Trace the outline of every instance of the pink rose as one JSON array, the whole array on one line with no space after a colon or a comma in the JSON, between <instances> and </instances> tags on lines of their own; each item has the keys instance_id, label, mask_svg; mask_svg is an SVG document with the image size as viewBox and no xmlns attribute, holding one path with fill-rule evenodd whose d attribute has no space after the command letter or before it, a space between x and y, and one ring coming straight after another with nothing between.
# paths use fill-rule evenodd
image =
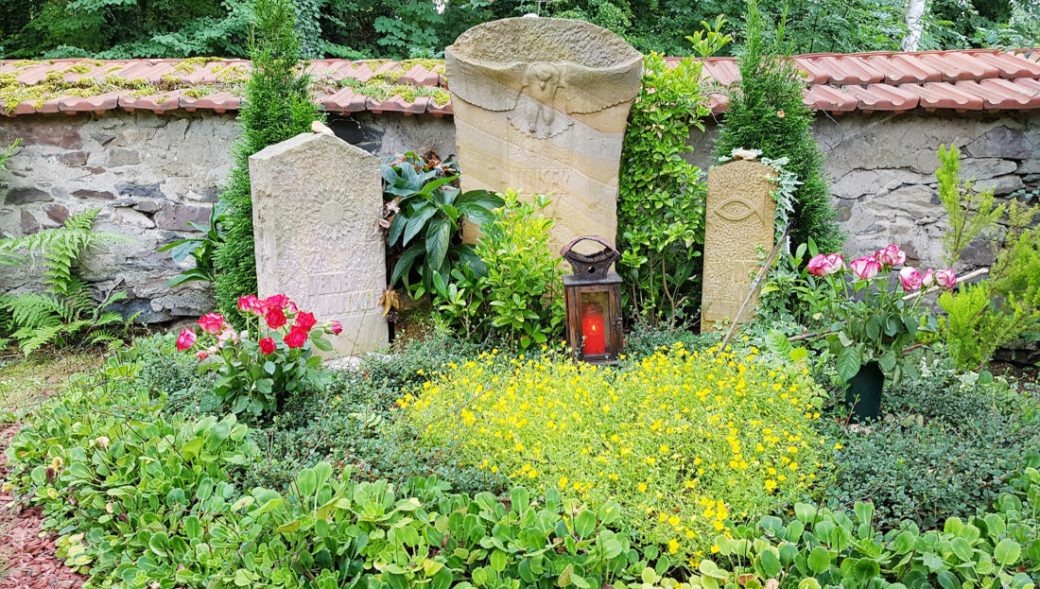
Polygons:
<instances>
[{"instance_id":1,"label":"pink rose","mask_svg":"<svg viewBox=\"0 0 1040 589\"><path fill-rule=\"evenodd\" d=\"M290 302L287 296L283 294L277 294L266 298L262 301L269 307L275 307L281 309L283 308Z\"/></svg>"},{"instance_id":2,"label":"pink rose","mask_svg":"<svg viewBox=\"0 0 1040 589\"><path fill-rule=\"evenodd\" d=\"M201 361L201 360L205 360L209 356L208 352L204 350L199 350L196 354L197 359Z\"/></svg>"},{"instance_id":3,"label":"pink rose","mask_svg":"<svg viewBox=\"0 0 1040 589\"><path fill-rule=\"evenodd\" d=\"M206 332L214 335L220 333L224 326L225 325L223 316L218 313L209 313L202 316L196 323Z\"/></svg>"},{"instance_id":4,"label":"pink rose","mask_svg":"<svg viewBox=\"0 0 1040 589\"><path fill-rule=\"evenodd\" d=\"M881 263L873 256L863 256L854 260L850 264L850 268L856 277L864 280L868 280L876 276L882 269Z\"/></svg>"},{"instance_id":5,"label":"pink rose","mask_svg":"<svg viewBox=\"0 0 1040 589\"><path fill-rule=\"evenodd\" d=\"M273 353L276 349L276 345L272 337L266 337L259 340L258 344L260 349L263 354L268 355Z\"/></svg>"},{"instance_id":6,"label":"pink rose","mask_svg":"<svg viewBox=\"0 0 1040 589\"><path fill-rule=\"evenodd\" d=\"M269 328L274 329L278 329L286 324L286 317L281 307L277 306L272 306L268 308L266 315L266 322Z\"/></svg>"},{"instance_id":7,"label":"pink rose","mask_svg":"<svg viewBox=\"0 0 1040 589\"><path fill-rule=\"evenodd\" d=\"M192 347L196 341L196 335L192 328L185 328L179 335L176 341L177 351L183 351Z\"/></svg>"},{"instance_id":8,"label":"pink rose","mask_svg":"<svg viewBox=\"0 0 1040 589\"><path fill-rule=\"evenodd\" d=\"M294 315L298 313L299 309L295 302L289 301L286 306L286 309L290 315Z\"/></svg>"},{"instance_id":9,"label":"pink rose","mask_svg":"<svg viewBox=\"0 0 1040 589\"><path fill-rule=\"evenodd\" d=\"M894 267L904 264L906 260L906 253L899 248L897 244L891 244L875 253L877 259L881 264Z\"/></svg>"},{"instance_id":10,"label":"pink rose","mask_svg":"<svg viewBox=\"0 0 1040 589\"><path fill-rule=\"evenodd\" d=\"M808 271L815 276L825 276L833 274L844 269L844 259L839 253L832 253L830 254L819 254L810 259L807 266Z\"/></svg>"},{"instance_id":11,"label":"pink rose","mask_svg":"<svg viewBox=\"0 0 1040 589\"><path fill-rule=\"evenodd\" d=\"M239 298L237 305L239 310L243 312L251 312L255 310L260 302L255 295L250 294Z\"/></svg>"},{"instance_id":12,"label":"pink rose","mask_svg":"<svg viewBox=\"0 0 1040 589\"><path fill-rule=\"evenodd\" d=\"M904 291L907 292L913 292L919 290L923 283L924 277L915 267L907 266L899 271L899 280Z\"/></svg>"},{"instance_id":13,"label":"pink rose","mask_svg":"<svg viewBox=\"0 0 1040 589\"><path fill-rule=\"evenodd\" d=\"M300 348L305 344L308 338L308 331L298 326L293 326L290 330L288 334L286 334L283 341L286 343L289 348Z\"/></svg>"},{"instance_id":14,"label":"pink rose","mask_svg":"<svg viewBox=\"0 0 1040 589\"><path fill-rule=\"evenodd\" d=\"M958 279L955 271L951 268L940 270L935 273L935 280L939 286L945 289L952 289L958 284Z\"/></svg>"},{"instance_id":15,"label":"pink rose","mask_svg":"<svg viewBox=\"0 0 1040 589\"><path fill-rule=\"evenodd\" d=\"M328 324L327 328L330 333L337 335L341 333L343 329L341 322L337 320L333 320Z\"/></svg>"},{"instance_id":16,"label":"pink rose","mask_svg":"<svg viewBox=\"0 0 1040 589\"><path fill-rule=\"evenodd\" d=\"M929 288L934 284L935 280L935 273L934 269L930 268L925 271L922 277L922 288Z\"/></svg>"},{"instance_id":17,"label":"pink rose","mask_svg":"<svg viewBox=\"0 0 1040 589\"><path fill-rule=\"evenodd\" d=\"M305 312L301 312L296 318L295 325L309 331L317 323L313 313Z\"/></svg>"}]
</instances>

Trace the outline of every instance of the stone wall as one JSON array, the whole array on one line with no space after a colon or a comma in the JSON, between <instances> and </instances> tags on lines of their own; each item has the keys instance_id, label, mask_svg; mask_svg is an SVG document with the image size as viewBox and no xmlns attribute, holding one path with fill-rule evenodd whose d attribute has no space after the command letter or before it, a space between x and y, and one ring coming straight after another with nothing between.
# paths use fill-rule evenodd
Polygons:
<instances>
[{"instance_id":1,"label":"stone wall","mask_svg":"<svg viewBox=\"0 0 1040 589\"><path fill-rule=\"evenodd\" d=\"M940 144L956 144L961 150L963 178L977 178L976 188L992 188L1000 198L1035 188L1040 184L1040 111L1026 111L985 117L966 113L950 114L848 114L840 116L821 115L815 127L815 134L826 159L825 165L841 223L848 235L846 252L856 256L895 242L906 249L912 263L933 266L941 264L941 239L945 224L945 215L939 203L935 171L939 164L936 152ZM691 140L695 150L689 160L705 168L711 159L711 143L718 134L718 126L711 123L705 133L695 132ZM988 265L992 260L992 243L978 242L964 253L964 262L969 266Z\"/></svg>"},{"instance_id":2,"label":"stone wall","mask_svg":"<svg viewBox=\"0 0 1040 589\"><path fill-rule=\"evenodd\" d=\"M158 116L148 113L113 112L100 117L60 115L0 118L0 146L21 137L23 145L0 176L0 236L18 236L61 225L69 214L100 207L96 229L129 236L129 241L106 246L88 258L85 274L98 291L125 290L131 295L125 310L140 313L141 320L152 323L201 314L212 306L211 292L204 285L190 284L171 290L165 283L181 270L166 253L156 253L156 247L191 234L187 222L207 223L209 212L232 165L232 149L239 132L233 115L177 113ZM346 140L379 155L407 150L433 150L446 157L454 148L452 119L365 114L354 118L333 119L330 125ZM30 288L36 275L24 270L0 267L0 292Z\"/></svg>"},{"instance_id":3,"label":"stone wall","mask_svg":"<svg viewBox=\"0 0 1040 589\"><path fill-rule=\"evenodd\" d=\"M160 322L201 313L212 305L209 290L196 284L170 290L165 283L180 271L167 254L155 253L155 247L188 234L187 221L205 222L231 164L231 149L239 133L233 116L185 112L158 116L147 113L112 112L104 116L38 115L0 119L0 146L20 136L25 143L0 176L0 236L22 235L58 225L72 212L101 207L97 229L125 234L131 241L108 246L90 258L86 274L99 290L123 289L132 295L127 309L141 312L143 321ZM962 148L964 175L977 177L979 187L993 186L1001 197L1040 183L1040 110L984 117L970 114L887 114L821 115L815 131L827 158L826 166L842 222L850 236L847 252L856 254L894 242L906 247L914 262L938 266L944 216L937 200L934 172L938 162L934 152L940 143L955 143ZM450 118L362 114L348 118L333 118L329 123L338 136L379 156L407 150L434 151L443 156L454 153L454 127ZM710 123L706 133L694 133L692 161L706 168L718 127ZM0 291L29 287L33 275L20 269L0 268ZM969 264L988 264L989 248L980 243L968 252Z\"/></svg>"}]
</instances>

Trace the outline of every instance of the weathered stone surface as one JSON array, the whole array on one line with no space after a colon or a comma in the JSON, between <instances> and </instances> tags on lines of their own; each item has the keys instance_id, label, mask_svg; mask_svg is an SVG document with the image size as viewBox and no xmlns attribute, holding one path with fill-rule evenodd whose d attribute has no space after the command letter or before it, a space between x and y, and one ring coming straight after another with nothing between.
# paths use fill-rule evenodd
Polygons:
<instances>
[{"instance_id":1,"label":"weathered stone surface","mask_svg":"<svg viewBox=\"0 0 1040 589\"><path fill-rule=\"evenodd\" d=\"M112 192L88 189L80 189L72 192L71 195L78 198L85 199L100 199L111 200L115 199L115 195Z\"/></svg>"},{"instance_id":2,"label":"weathered stone surface","mask_svg":"<svg viewBox=\"0 0 1040 589\"><path fill-rule=\"evenodd\" d=\"M1023 179L1016 175L1007 175L979 181L975 185L975 190L983 191L992 189L995 195L1001 196L1009 194L1024 187Z\"/></svg>"},{"instance_id":3,"label":"weathered stone surface","mask_svg":"<svg viewBox=\"0 0 1040 589\"><path fill-rule=\"evenodd\" d=\"M775 202L773 198L775 170L759 162L736 160L713 169L708 172L708 193L706 206L701 329L707 331L714 329L717 323L735 319L744 300L748 295L754 275L761 266L760 252L772 250L775 236ZM741 318L742 323L753 317L757 299L757 294L749 304Z\"/></svg>"},{"instance_id":4,"label":"weathered stone surface","mask_svg":"<svg viewBox=\"0 0 1040 589\"><path fill-rule=\"evenodd\" d=\"M49 218L57 224L62 225L67 219L70 213L68 207L59 203L53 203L46 206L44 210L48 218Z\"/></svg>"},{"instance_id":5,"label":"weathered stone surface","mask_svg":"<svg viewBox=\"0 0 1040 589\"><path fill-rule=\"evenodd\" d=\"M50 193L34 187L11 188L7 193L4 202L9 205L22 205L41 202L48 202L54 200Z\"/></svg>"},{"instance_id":6,"label":"weathered stone surface","mask_svg":"<svg viewBox=\"0 0 1040 589\"><path fill-rule=\"evenodd\" d=\"M163 203L154 215L155 225L161 229L187 231L194 231L188 224L189 222L205 224L209 221L210 208L206 206L181 204Z\"/></svg>"},{"instance_id":7,"label":"weathered stone surface","mask_svg":"<svg viewBox=\"0 0 1040 589\"><path fill-rule=\"evenodd\" d=\"M23 234L26 235L32 234L38 232L41 228L40 224L33 214L27 210L23 209L20 212L21 223L20 227Z\"/></svg>"},{"instance_id":8,"label":"weathered stone surface","mask_svg":"<svg viewBox=\"0 0 1040 589\"><path fill-rule=\"evenodd\" d=\"M378 301L386 285L384 238L378 224L382 215L382 194L379 159L333 136L321 133L306 133L265 149L250 157L250 173L253 195L254 233L259 294L263 296L284 293L322 320L339 320L343 325L343 333L333 339L334 356L356 355L376 350L388 344L388 328Z\"/></svg>"},{"instance_id":9,"label":"weathered stone surface","mask_svg":"<svg viewBox=\"0 0 1040 589\"><path fill-rule=\"evenodd\" d=\"M164 198L164 194L160 187L160 183L144 184L129 182L122 182L115 185L116 189L120 195L141 197L158 198Z\"/></svg>"},{"instance_id":10,"label":"weathered stone surface","mask_svg":"<svg viewBox=\"0 0 1040 589\"><path fill-rule=\"evenodd\" d=\"M555 250L578 235L599 235L612 242L616 240L616 206L619 162L628 113L640 87L642 55L612 32L578 20L523 17L494 21L471 28L445 50L446 69L450 84L463 189L516 190L526 195L547 194L553 199L548 212L557 222L554 231ZM467 237L471 240L477 237L471 227Z\"/></svg>"},{"instance_id":11,"label":"weathered stone surface","mask_svg":"<svg viewBox=\"0 0 1040 589\"><path fill-rule=\"evenodd\" d=\"M1040 146L1034 147L1023 131L1010 129L1004 126L999 126L985 133L967 145L964 150L967 155L977 158L1003 158L1021 160L1030 158Z\"/></svg>"}]
</instances>

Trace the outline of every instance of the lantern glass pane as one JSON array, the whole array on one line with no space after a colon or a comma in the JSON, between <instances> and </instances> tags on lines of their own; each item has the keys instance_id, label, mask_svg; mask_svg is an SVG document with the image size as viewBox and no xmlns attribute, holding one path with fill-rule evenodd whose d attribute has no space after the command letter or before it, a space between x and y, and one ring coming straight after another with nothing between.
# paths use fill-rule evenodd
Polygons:
<instances>
[{"instance_id":1,"label":"lantern glass pane","mask_svg":"<svg viewBox=\"0 0 1040 589\"><path fill-rule=\"evenodd\" d=\"M580 333L583 343L583 355L590 356L608 353L607 345L609 341L608 328L611 322L607 293L602 291L582 292L579 299Z\"/></svg>"}]
</instances>

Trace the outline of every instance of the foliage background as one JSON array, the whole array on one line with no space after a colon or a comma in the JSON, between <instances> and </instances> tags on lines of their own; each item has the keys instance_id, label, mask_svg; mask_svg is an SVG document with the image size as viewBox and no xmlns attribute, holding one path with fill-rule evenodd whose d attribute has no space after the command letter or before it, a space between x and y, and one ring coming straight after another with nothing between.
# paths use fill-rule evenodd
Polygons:
<instances>
[{"instance_id":1,"label":"foliage background","mask_svg":"<svg viewBox=\"0 0 1040 589\"><path fill-rule=\"evenodd\" d=\"M423 57L437 55L463 31L480 22L529 13L583 19L618 32L639 49L683 56L687 48L684 36L699 28L699 22L724 15L733 22L733 35L739 44L744 39L744 0L498 0L446 0L294 0L304 57ZM254 0L20 0L0 3L0 58L47 58L89 56L100 58L218 56L247 56ZM793 0L772 3L763 8L765 19L776 23L787 10L787 37L797 53L897 50L905 30L903 0ZM944 49L974 46L1035 46L1040 44L1040 4L1034 0L930 0L926 12L921 49Z\"/></svg>"}]
</instances>

